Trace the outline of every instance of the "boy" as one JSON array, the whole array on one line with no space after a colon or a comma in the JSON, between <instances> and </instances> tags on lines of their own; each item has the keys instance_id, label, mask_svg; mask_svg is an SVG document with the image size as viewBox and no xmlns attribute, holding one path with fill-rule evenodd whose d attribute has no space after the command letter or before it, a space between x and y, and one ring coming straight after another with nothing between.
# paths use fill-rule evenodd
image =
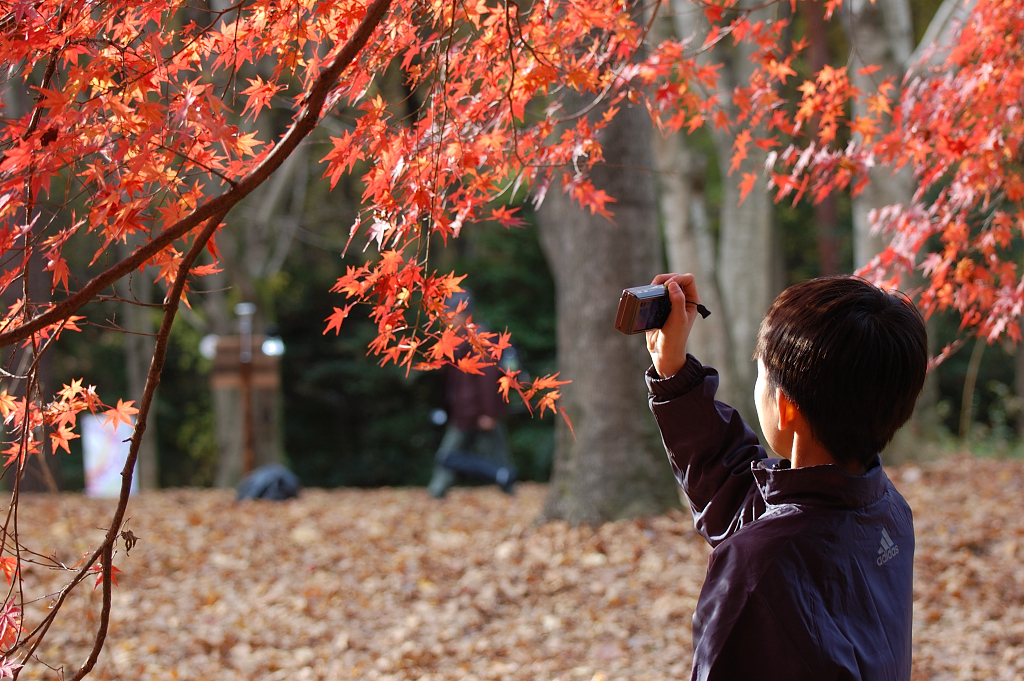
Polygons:
<instances>
[{"instance_id":1,"label":"boy","mask_svg":"<svg viewBox=\"0 0 1024 681\"><path fill-rule=\"evenodd\" d=\"M719 376L685 352L699 297L692 274L656 276L653 283L666 284L673 309L663 328L646 332L653 365L646 376L652 405L675 475L689 499L697 530L714 548L693 620L693 680L762 679L822 681L828 679L909 680L911 668L912 580L914 537L910 508L882 471L879 453L910 415L927 373L927 343L923 320L908 300L851 277L821 278L792 286L777 298L762 321L755 354L758 364L755 400L762 433L781 460L770 460L753 432L730 406L714 401Z\"/></svg>"}]
</instances>

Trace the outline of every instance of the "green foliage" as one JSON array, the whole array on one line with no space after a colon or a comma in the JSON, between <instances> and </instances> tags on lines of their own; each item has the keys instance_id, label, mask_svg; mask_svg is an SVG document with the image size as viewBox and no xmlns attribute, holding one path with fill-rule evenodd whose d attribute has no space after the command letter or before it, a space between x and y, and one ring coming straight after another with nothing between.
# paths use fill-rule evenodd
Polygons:
<instances>
[{"instance_id":1,"label":"green foliage","mask_svg":"<svg viewBox=\"0 0 1024 681\"><path fill-rule=\"evenodd\" d=\"M1020 400L1015 394L1016 353L1020 350L1010 342L1001 342L985 347L976 382L971 419L972 425L967 444L974 448L987 451L1010 448L1019 440L1016 424L1021 408ZM964 389L970 358L977 339L971 338L955 353L941 364L937 370L940 397L937 408L940 425L948 435L959 439L963 434L959 432ZM950 314L936 316L929 329L935 332L935 345L940 348L962 335L958 329L958 321Z\"/></svg>"},{"instance_id":2,"label":"green foliage","mask_svg":"<svg viewBox=\"0 0 1024 681\"><path fill-rule=\"evenodd\" d=\"M355 314L347 321L343 333L337 337L321 335L323 310L330 310L331 296L317 294L328 287L314 284L309 288L293 286L289 293L308 292L296 307L283 306L279 314L280 331L287 347L282 363L282 386L284 398L284 442L292 467L307 486L426 484L435 437L428 414L438 388L436 375L413 374L408 377L394 366L380 368L366 353L366 344L375 333L375 327L363 315Z\"/></svg>"}]
</instances>

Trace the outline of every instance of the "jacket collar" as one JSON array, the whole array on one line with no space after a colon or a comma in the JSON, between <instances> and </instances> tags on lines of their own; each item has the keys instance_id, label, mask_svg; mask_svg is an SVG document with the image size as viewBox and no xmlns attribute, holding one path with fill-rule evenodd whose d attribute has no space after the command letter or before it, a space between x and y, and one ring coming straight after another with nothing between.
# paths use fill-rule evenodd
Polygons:
<instances>
[{"instance_id":1,"label":"jacket collar","mask_svg":"<svg viewBox=\"0 0 1024 681\"><path fill-rule=\"evenodd\" d=\"M851 475L834 465L824 465L791 469L786 459L763 459L752 462L751 467L754 478L762 496L768 505L793 504L838 508L860 508L875 502L883 496L888 486L888 479L882 468L880 457L876 457L873 466L863 475Z\"/></svg>"}]
</instances>

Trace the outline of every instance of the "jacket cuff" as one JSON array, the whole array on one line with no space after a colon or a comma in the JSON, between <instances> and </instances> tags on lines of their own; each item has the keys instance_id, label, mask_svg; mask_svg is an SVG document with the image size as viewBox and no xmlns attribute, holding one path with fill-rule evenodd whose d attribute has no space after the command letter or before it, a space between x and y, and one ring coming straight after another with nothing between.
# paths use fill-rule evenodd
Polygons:
<instances>
[{"instance_id":1,"label":"jacket cuff","mask_svg":"<svg viewBox=\"0 0 1024 681\"><path fill-rule=\"evenodd\" d=\"M693 355L688 353L686 363L675 375L665 378L661 378L653 366L649 367L645 377L649 392L655 402L663 402L673 399L689 392L702 385L706 374L705 368Z\"/></svg>"}]
</instances>

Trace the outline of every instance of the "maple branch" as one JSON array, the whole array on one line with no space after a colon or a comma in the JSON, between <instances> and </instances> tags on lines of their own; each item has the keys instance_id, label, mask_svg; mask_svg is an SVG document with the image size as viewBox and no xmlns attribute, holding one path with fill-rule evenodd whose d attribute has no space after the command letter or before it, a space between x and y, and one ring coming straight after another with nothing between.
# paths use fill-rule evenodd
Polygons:
<instances>
[{"instance_id":1,"label":"maple branch","mask_svg":"<svg viewBox=\"0 0 1024 681\"><path fill-rule=\"evenodd\" d=\"M60 48L54 47L51 51L41 84L41 89L47 88L56 70L58 58L60 53ZM42 114L42 108L38 103L44 98L41 91L36 98L36 103L30 121L21 139L27 140L37 127ZM62 27L71 9L65 9L61 14L58 20L58 30Z\"/></svg>"},{"instance_id":2,"label":"maple branch","mask_svg":"<svg viewBox=\"0 0 1024 681\"><path fill-rule=\"evenodd\" d=\"M95 277L76 293L45 312L14 329L0 334L0 348L24 339L41 329L57 322L75 312L89 302L101 291L132 271L203 222L217 215L225 214L241 200L257 188L286 160L299 144L317 126L327 96L342 73L360 53L390 7L392 0L375 0L367 9L366 16L328 66L314 81L305 100L305 106L291 127L265 158L252 171L229 190L209 200L128 256Z\"/></svg>"},{"instance_id":3,"label":"maple branch","mask_svg":"<svg viewBox=\"0 0 1024 681\"><path fill-rule=\"evenodd\" d=\"M172 325L178 309L190 269L226 215L226 210L210 219L180 263L173 284L165 299L163 320L157 334L155 346L127 458L121 473L122 479L119 501L103 542L93 555L91 562L95 562L97 556L102 558L103 607L93 648L87 661L69 681L79 681L92 670L103 647L109 621L110 607L110 592L112 573L112 548L120 534L131 491L131 484L140 446L147 426L148 416L166 357Z\"/></svg>"},{"instance_id":4,"label":"maple branch","mask_svg":"<svg viewBox=\"0 0 1024 681\"><path fill-rule=\"evenodd\" d=\"M119 529L123 520L131 490L131 481L138 450L138 445L145 430L148 414L166 355L167 341L188 270L201 252L223 218L220 214L209 222L181 263L172 290L177 296L165 302L165 332L163 346L155 348L141 410L125 470L121 496L111 527ZM24 661L28 661L42 642L67 597L91 570L98 557L101 561L102 579L104 587L100 626L93 652L83 669L89 668L75 679L81 679L94 666L105 639L109 618L110 604L110 578L112 567L112 550L119 533L111 533L108 528L108 534L104 541L82 565L72 580L63 587L46 617L23 639L7 652L8 657L16 650L34 641L25 654ZM14 513L14 542L19 565L22 561L21 556L22 547L17 538L17 518L19 485L24 464L23 459L14 482L14 495L4 532L4 546L7 538L6 526L10 523L10 512ZM58 334L49 337L41 351L37 353L28 375L36 375L39 359ZM23 666L13 673L16 680ZM27 436L28 429L24 428L23 441ZM64 567L54 559L46 557L54 563ZM27 442L23 442L23 452L27 447ZM155 380L150 390L150 380ZM171 320L166 319L168 312Z\"/></svg>"}]
</instances>

